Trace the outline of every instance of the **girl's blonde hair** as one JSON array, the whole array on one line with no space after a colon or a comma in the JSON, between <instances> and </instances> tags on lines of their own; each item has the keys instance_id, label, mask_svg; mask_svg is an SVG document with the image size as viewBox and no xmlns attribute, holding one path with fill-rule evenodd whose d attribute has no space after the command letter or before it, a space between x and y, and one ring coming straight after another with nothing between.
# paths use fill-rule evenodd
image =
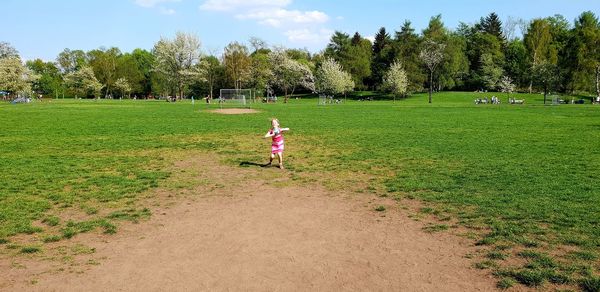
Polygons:
<instances>
[{"instance_id":1,"label":"girl's blonde hair","mask_svg":"<svg viewBox=\"0 0 600 292\"><path fill-rule=\"evenodd\" d=\"M276 118L271 118L271 125L273 125L274 120L277 124L278 126L279 124L279 120Z\"/></svg>"}]
</instances>

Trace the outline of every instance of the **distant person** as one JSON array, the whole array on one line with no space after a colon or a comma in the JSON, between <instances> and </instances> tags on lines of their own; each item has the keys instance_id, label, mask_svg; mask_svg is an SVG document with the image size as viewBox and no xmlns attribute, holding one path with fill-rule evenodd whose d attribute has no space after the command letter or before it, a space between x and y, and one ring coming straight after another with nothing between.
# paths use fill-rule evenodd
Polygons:
<instances>
[{"instance_id":1,"label":"distant person","mask_svg":"<svg viewBox=\"0 0 600 292\"><path fill-rule=\"evenodd\" d=\"M271 166L272 162L277 154L280 169L284 169L283 162L284 139L282 133L285 131L289 131L289 128L281 128L279 122L275 117L271 121L271 129L266 133L265 138L272 137L272 144L270 158L269 163L265 166Z\"/></svg>"}]
</instances>

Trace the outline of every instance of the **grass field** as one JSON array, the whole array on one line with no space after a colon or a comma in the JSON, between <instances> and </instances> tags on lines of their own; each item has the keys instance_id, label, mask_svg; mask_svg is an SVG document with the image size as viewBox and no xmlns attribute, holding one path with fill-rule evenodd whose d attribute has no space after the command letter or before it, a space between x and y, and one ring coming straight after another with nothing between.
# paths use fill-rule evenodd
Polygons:
<instances>
[{"instance_id":1,"label":"grass field","mask_svg":"<svg viewBox=\"0 0 600 292\"><path fill-rule=\"evenodd\" d=\"M515 281L535 287L544 283L579 285L584 290L599 291L600 281L600 106L586 105L542 106L542 95L515 95L526 100L526 105L508 105L503 94L501 105L473 105L474 93L440 93L434 95L433 104L427 104L425 95L417 95L404 100L375 102L348 101L340 105L318 106L315 99L291 100L289 104L256 104L261 113L249 115L220 115L207 112L206 104L183 102L173 104L155 101L91 101L55 100L23 105L0 104L2 158L0 162L0 241L8 245L15 234L38 234L41 242L58 241L99 227L107 233L116 232L116 221L122 219L136 220L150 215L150 210L136 204L137 195L170 179L169 162L163 154L174 154L200 150L217 152L228 163L236 165L244 161L263 162L270 146L262 137L269 126L269 118L274 116L292 130L287 136L286 161L289 171L307 183L315 181L333 188L351 186L355 190L404 200L419 199L426 205L419 211L440 221L434 230L465 225L479 245L489 245L489 253L479 266L493 269L500 279L499 286L510 286ZM73 210L87 214L86 219L78 221L66 215Z\"/></svg>"}]
</instances>

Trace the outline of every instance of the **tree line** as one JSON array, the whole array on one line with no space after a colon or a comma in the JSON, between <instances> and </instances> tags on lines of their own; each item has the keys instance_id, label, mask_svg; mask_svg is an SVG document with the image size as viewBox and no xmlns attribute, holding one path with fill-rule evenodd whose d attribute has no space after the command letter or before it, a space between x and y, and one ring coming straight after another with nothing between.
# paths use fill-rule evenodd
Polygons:
<instances>
[{"instance_id":1,"label":"tree line","mask_svg":"<svg viewBox=\"0 0 600 292\"><path fill-rule=\"evenodd\" d=\"M455 29L446 28L440 14L431 18L427 27L418 34L409 21L405 21L396 32L390 33L383 27L375 34L373 42L357 33L351 35L337 30L321 52L313 54L304 49L269 47L265 41L255 37L248 40L248 44L233 42L226 46L220 56L202 51L199 37L179 31L173 38L161 38L151 50L136 49L131 52L122 52L117 48L103 48L87 51L66 49L59 54L55 61L30 60L23 64L16 49L6 42L0 43L0 89L9 94L32 93L56 97L85 97L108 98L163 96L183 97L196 96L214 97L219 88L254 88L262 95L280 94L286 97L298 91L334 95L356 90L389 91L395 96L405 96L413 92L451 90L469 90L551 92L600 96L600 22L593 12L587 11L579 15L572 23L560 15L526 21L510 18L502 22L496 13L491 13L473 24L462 23Z\"/></svg>"}]
</instances>

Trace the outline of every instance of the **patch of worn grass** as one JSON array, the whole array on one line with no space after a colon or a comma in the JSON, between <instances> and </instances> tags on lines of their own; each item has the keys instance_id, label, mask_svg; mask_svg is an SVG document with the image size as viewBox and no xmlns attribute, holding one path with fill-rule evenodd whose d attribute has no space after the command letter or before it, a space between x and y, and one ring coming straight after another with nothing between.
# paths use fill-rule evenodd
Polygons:
<instances>
[{"instance_id":1,"label":"patch of worn grass","mask_svg":"<svg viewBox=\"0 0 600 292\"><path fill-rule=\"evenodd\" d=\"M386 207L382 205L380 205L376 207L375 206L374 210L380 212L382 212L386 210Z\"/></svg>"},{"instance_id":2,"label":"patch of worn grass","mask_svg":"<svg viewBox=\"0 0 600 292\"><path fill-rule=\"evenodd\" d=\"M449 229L449 226L446 224L429 224L422 228L426 232L432 233L437 232L444 231Z\"/></svg>"},{"instance_id":3,"label":"patch of worn grass","mask_svg":"<svg viewBox=\"0 0 600 292\"><path fill-rule=\"evenodd\" d=\"M23 247L20 249L20 253L26 254L30 254L40 252L41 250L41 248L37 246L25 246L27 247Z\"/></svg>"}]
</instances>

